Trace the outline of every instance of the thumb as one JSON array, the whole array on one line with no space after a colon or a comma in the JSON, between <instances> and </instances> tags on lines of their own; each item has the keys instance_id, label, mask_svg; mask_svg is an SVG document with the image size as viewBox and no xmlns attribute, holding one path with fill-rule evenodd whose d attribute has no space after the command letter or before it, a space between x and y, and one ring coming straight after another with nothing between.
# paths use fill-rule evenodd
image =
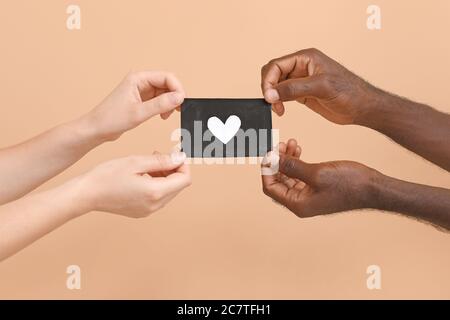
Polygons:
<instances>
[{"instance_id":1,"label":"thumb","mask_svg":"<svg viewBox=\"0 0 450 320\"><path fill-rule=\"evenodd\" d=\"M303 162L303 161L293 157L284 155L280 155L279 167L279 171L285 175L292 178L296 178L303 181L308 184L313 184L313 175L314 171L312 166L314 165Z\"/></svg>"},{"instance_id":2,"label":"thumb","mask_svg":"<svg viewBox=\"0 0 450 320\"><path fill-rule=\"evenodd\" d=\"M279 101L291 101L306 97L312 97L321 98L326 94L324 77L321 75L315 75L307 77L292 79L285 80L277 84L274 88L278 93Z\"/></svg>"},{"instance_id":3,"label":"thumb","mask_svg":"<svg viewBox=\"0 0 450 320\"><path fill-rule=\"evenodd\" d=\"M167 92L169 93L164 93L144 102L143 103L144 112L146 119L148 119L156 115L171 112L180 105L181 105L184 100L184 94L180 92Z\"/></svg>"},{"instance_id":4,"label":"thumb","mask_svg":"<svg viewBox=\"0 0 450 320\"><path fill-rule=\"evenodd\" d=\"M146 156L140 157L136 163L136 170L140 173L150 173L155 172L168 171L173 170L181 166L184 162L186 158L186 154L183 152L175 152L169 155L167 154L155 154L150 156Z\"/></svg>"}]
</instances>

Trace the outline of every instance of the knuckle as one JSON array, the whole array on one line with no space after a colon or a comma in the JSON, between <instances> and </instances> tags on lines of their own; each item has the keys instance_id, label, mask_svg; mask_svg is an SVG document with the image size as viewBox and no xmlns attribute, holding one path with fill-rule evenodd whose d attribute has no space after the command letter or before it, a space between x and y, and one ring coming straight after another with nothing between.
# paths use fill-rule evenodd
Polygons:
<instances>
[{"instance_id":1,"label":"knuckle","mask_svg":"<svg viewBox=\"0 0 450 320\"><path fill-rule=\"evenodd\" d=\"M324 185L330 184L333 182L334 178L334 170L330 170L329 168L325 168L323 169L314 171L313 173L313 177L314 177L318 184L326 184Z\"/></svg>"},{"instance_id":2,"label":"knuckle","mask_svg":"<svg viewBox=\"0 0 450 320\"><path fill-rule=\"evenodd\" d=\"M161 199L162 199L163 195L161 191L160 191L155 188L150 188L148 195L148 197L151 202L158 201Z\"/></svg>"},{"instance_id":3,"label":"knuckle","mask_svg":"<svg viewBox=\"0 0 450 320\"><path fill-rule=\"evenodd\" d=\"M331 89L331 84L329 78L330 77L326 74L321 74L323 75L318 76L318 83L320 87L323 92L328 93Z\"/></svg>"},{"instance_id":4,"label":"knuckle","mask_svg":"<svg viewBox=\"0 0 450 320\"><path fill-rule=\"evenodd\" d=\"M304 53L313 55L317 55L320 51L316 48L315 47L312 47L308 48L304 50L303 49Z\"/></svg>"},{"instance_id":5,"label":"knuckle","mask_svg":"<svg viewBox=\"0 0 450 320\"><path fill-rule=\"evenodd\" d=\"M171 80L176 80L177 78L176 74L174 72L168 71L170 72L165 72L167 78Z\"/></svg>"},{"instance_id":6,"label":"knuckle","mask_svg":"<svg viewBox=\"0 0 450 320\"><path fill-rule=\"evenodd\" d=\"M320 85L325 93L328 94L330 94L335 91L336 85L337 85L336 80L332 75L328 74L323 74L319 76Z\"/></svg>"},{"instance_id":7,"label":"knuckle","mask_svg":"<svg viewBox=\"0 0 450 320\"><path fill-rule=\"evenodd\" d=\"M266 75L268 69L268 65L266 64L262 66L261 69L261 84L263 84L265 79L265 75Z\"/></svg>"},{"instance_id":8,"label":"knuckle","mask_svg":"<svg viewBox=\"0 0 450 320\"><path fill-rule=\"evenodd\" d=\"M153 194L153 199L157 201L162 199L163 197L163 196L162 192L158 191L155 191Z\"/></svg>"},{"instance_id":9,"label":"knuckle","mask_svg":"<svg viewBox=\"0 0 450 320\"><path fill-rule=\"evenodd\" d=\"M294 82L287 82L287 83L284 88L285 92L285 95L292 97L296 95L297 89L297 84Z\"/></svg>"},{"instance_id":10,"label":"knuckle","mask_svg":"<svg viewBox=\"0 0 450 320\"><path fill-rule=\"evenodd\" d=\"M170 97L169 98L169 94L164 94L159 97L160 98L158 102L158 107L161 108L166 108L168 106L172 106L174 104Z\"/></svg>"},{"instance_id":11,"label":"knuckle","mask_svg":"<svg viewBox=\"0 0 450 320\"><path fill-rule=\"evenodd\" d=\"M171 87L172 84L178 83L178 79L176 74L174 72L170 71L160 71L161 74L165 77L166 81L165 87Z\"/></svg>"},{"instance_id":12,"label":"knuckle","mask_svg":"<svg viewBox=\"0 0 450 320\"><path fill-rule=\"evenodd\" d=\"M296 166L296 161L293 159L291 158L287 158L289 159L285 159L280 165L280 169L283 170L281 171L287 175L289 175L295 170Z\"/></svg>"},{"instance_id":13,"label":"knuckle","mask_svg":"<svg viewBox=\"0 0 450 320\"><path fill-rule=\"evenodd\" d=\"M144 197L146 197L150 202L148 203L150 203L155 200L158 192L157 188L153 185L149 185L145 191L144 193Z\"/></svg>"},{"instance_id":14,"label":"knuckle","mask_svg":"<svg viewBox=\"0 0 450 320\"><path fill-rule=\"evenodd\" d=\"M138 72L132 71L130 71L126 76L126 78L125 76L126 81L131 82L136 82L138 78Z\"/></svg>"},{"instance_id":15,"label":"knuckle","mask_svg":"<svg viewBox=\"0 0 450 320\"><path fill-rule=\"evenodd\" d=\"M279 60L278 58L273 58L275 59L268 60L270 61L266 64L267 68L274 67L272 66L276 65Z\"/></svg>"},{"instance_id":16,"label":"knuckle","mask_svg":"<svg viewBox=\"0 0 450 320\"><path fill-rule=\"evenodd\" d=\"M302 55L306 56L310 58L315 58L322 54L321 51L316 48L312 47L311 48L303 49L297 52L298 57L299 56L303 56Z\"/></svg>"},{"instance_id":17,"label":"knuckle","mask_svg":"<svg viewBox=\"0 0 450 320\"><path fill-rule=\"evenodd\" d=\"M270 197L271 195L270 189L266 186L264 185L262 188L262 190L265 195Z\"/></svg>"},{"instance_id":18,"label":"knuckle","mask_svg":"<svg viewBox=\"0 0 450 320\"><path fill-rule=\"evenodd\" d=\"M321 77L322 83L327 89L331 88L334 82L334 81L333 77L329 74L328 73L326 74L322 74Z\"/></svg>"},{"instance_id":19,"label":"knuckle","mask_svg":"<svg viewBox=\"0 0 450 320\"><path fill-rule=\"evenodd\" d=\"M163 94L153 99L155 100L154 101L153 104L153 109L155 113L161 113L167 109L167 107L172 105L172 103L168 95L167 94Z\"/></svg>"}]
</instances>

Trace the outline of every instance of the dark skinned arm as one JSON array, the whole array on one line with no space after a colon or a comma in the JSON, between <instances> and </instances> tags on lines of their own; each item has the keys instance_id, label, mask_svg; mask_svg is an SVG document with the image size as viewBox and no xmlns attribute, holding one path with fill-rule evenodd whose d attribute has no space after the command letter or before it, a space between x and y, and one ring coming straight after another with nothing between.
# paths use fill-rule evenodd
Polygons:
<instances>
[{"instance_id":1,"label":"dark skinned arm","mask_svg":"<svg viewBox=\"0 0 450 320\"><path fill-rule=\"evenodd\" d=\"M399 213L431 224L450 231L450 190L397 180L359 163L350 161L338 161L310 164L299 159L301 151L295 140L291 139L287 144L283 143L279 145L279 159L275 159L273 154L262 163L278 162L278 172L262 176L263 190L265 194L286 207L299 217L304 218L334 213L367 208Z\"/></svg>"},{"instance_id":2,"label":"dark skinned arm","mask_svg":"<svg viewBox=\"0 0 450 320\"><path fill-rule=\"evenodd\" d=\"M450 171L450 115L436 110L429 106L411 101L385 92L381 90L371 87L371 95L373 98L369 100L365 113L355 119L355 123L371 128L384 134L399 144L448 171Z\"/></svg>"},{"instance_id":3,"label":"dark skinned arm","mask_svg":"<svg viewBox=\"0 0 450 320\"><path fill-rule=\"evenodd\" d=\"M305 105L328 120L338 124L354 124L369 127L382 133L406 148L450 172L450 115L436 110L426 105L418 103L396 96L374 87L332 59L316 49L307 49L272 60L262 68L262 89L266 100L273 104L273 109L278 115L282 115L285 109L282 102L295 100Z\"/></svg>"}]
</instances>

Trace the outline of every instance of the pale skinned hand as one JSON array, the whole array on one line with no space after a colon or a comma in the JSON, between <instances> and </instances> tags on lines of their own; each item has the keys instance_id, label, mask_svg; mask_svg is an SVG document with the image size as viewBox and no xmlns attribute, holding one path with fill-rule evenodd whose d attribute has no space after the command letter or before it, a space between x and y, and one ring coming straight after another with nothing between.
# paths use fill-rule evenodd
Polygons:
<instances>
[{"instance_id":1,"label":"pale skinned hand","mask_svg":"<svg viewBox=\"0 0 450 320\"><path fill-rule=\"evenodd\" d=\"M352 124L357 123L359 118L365 114L370 100L375 96L373 87L328 56L316 49L307 49L272 60L261 69L261 86L265 99L272 104L273 111L280 116L285 113L284 101L298 101L330 121L339 124Z\"/></svg>"},{"instance_id":2,"label":"pale skinned hand","mask_svg":"<svg viewBox=\"0 0 450 320\"><path fill-rule=\"evenodd\" d=\"M145 217L164 206L182 190L191 184L191 178L189 168L184 162L186 155L182 153L174 153L170 155L155 154L148 156L134 156L110 161L100 165L81 177L82 184L87 192L84 197L89 205L91 210L108 212L135 218Z\"/></svg>"},{"instance_id":3,"label":"pale skinned hand","mask_svg":"<svg viewBox=\"0 0 450 320\"><path fill-rule=\"evenodd\" d=\"M279 146L279 172L273 175L262 175L263 190L265 194L286 207L300 218L370 207L372 206L370 188L372 181L379 173L374 170L356 162L346 161L338 161L314 164L306 163L299 159L301 150L296 141L292 139L286 144L281 142ZM262 163L269 163L271 160L266 160ZM274 158L272 154L268 158Z\"/></svg>"},{"instance_id":4,"label":"pale skinned hand","mask_svg":"<svg viewBox=\"0 0 450 320\"><path fill-rule=\"evenodd\" d=\"M69 181L58 187L39 193L35 193L4 205L0 206L0 261L12 255L58 227L71 220L92 211L102 211L134 218L143 218L160 209L191 183L189 168L183 163L186 157L185 153L174 153L170 155L155 154L148 156L134 156L110 161L102 164L90 171Z\"/></svg>"},{"instance_id":5,"label":"pale skinned hand","mask_svg":"<svg viewBox=\"0 0 450 320\"><path fill-rule=\"evenodd\" d=\"M124 132L137 126L153 116L160 114L162 118L166 118L183 102L185 94L181 85L174 75L170 73L157 71L143 71L129 74L102 103L86 114L75 120L60 125L24 142L0 150L0 178L6 187L0 189L0 204L15 200L28 193L43 183L66 169L94 148L105 142L114 140L120 137ZM23 172L28 172L24 177Z\"/></svg>"},{"instance_id":6,"label":"pale skinned hand","mask_svg":"<svg viewBox=\"0 0 450 320\"><path fill-rule=\"evenodd\" d=\"M114 90L108 97L89 113L85 117L96 132L96 136L102 137L104 140L111 141L120 137L120 135L129 130L134 128L155 115L161 115L161 118L167 119L173 111L181 105L184 100L185 94L183 87L177 78L171 73L159 71L143 71L129 74Z\"/></svg>"}]
</instances>

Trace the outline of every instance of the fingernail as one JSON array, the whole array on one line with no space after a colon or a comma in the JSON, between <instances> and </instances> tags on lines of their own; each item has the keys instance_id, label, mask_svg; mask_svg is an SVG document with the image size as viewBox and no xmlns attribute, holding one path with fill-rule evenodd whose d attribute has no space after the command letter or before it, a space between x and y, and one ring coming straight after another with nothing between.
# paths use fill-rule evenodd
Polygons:
<instances>
[{"instance_id":1,"label":"fingernail","mask_svg":"<svg viewBox=\"0 0 450 320\"><path fill-rule=\"evenodd\" d=\"M275 164L275 165L279 162L280 156L279 158L279 153L276 151L269 151L265 156L263 159L263 164L266 164L271 166Z\"/></svg>"},{"instance_id":2,"label":"fingernail","mask_svg":"<svg viewBox=\"0 0 450 320\"><path fill-rule=\"evenodd\" d=\"M186 154L183 152L174 152L171 154L171 158L174 163L179 164L183 163L184 162L186 158Z\"/></svg>"},{"instance_id":3,"label":"fingernail","mask_svg":"<svg viewBox=\"0 0 450 320\"><path fill-rule=\"evenodd\" d=\"M268 102L273 103L279 101L279 96L278 92L274 89L268 89L266 92L266 98Z\"/></svg>"},{"instance_id":4,"label":"fingernail","mask_svg":"<svg viewBox=\"0 0 450 320\"><path fill-rule=\"evenodd\" d=\"M279 167L279 159L280 159L276 152L272 151L267 154L263 160L261 167L261 174L265 176L271 176L277 173L278 173Z\"/></svg>"},{"instance_id":5,"label":"fingernail","mask_svg":"<svg viewBox=\"0 0 450 320\"><path fill-rule=\"evenodd\" d=\"M172 101L175 105L179 105L183 102L184 98L184 97L181 93L177 92L173 92L171 95L171 99Z\"/></svg>"}]
</instances>

